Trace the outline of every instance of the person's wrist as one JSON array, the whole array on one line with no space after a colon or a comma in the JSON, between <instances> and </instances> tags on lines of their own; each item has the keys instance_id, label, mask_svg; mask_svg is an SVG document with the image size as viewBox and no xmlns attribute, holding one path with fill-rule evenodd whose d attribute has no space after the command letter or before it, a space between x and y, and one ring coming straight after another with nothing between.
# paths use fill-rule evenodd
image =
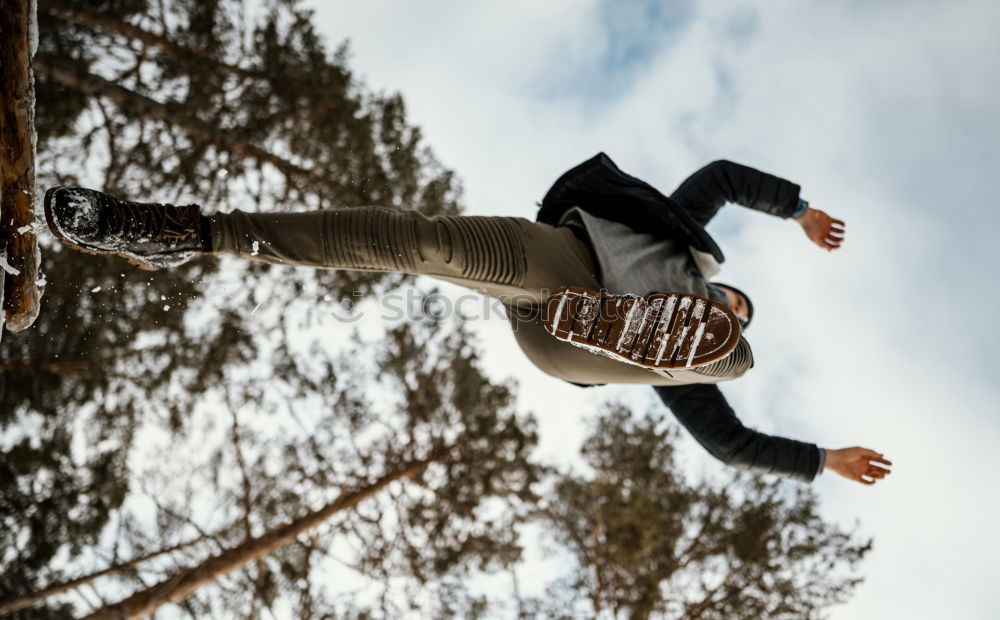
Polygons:
<instances>
[{"instance_id":1,"label":"person's wrist","mask_svg":"<svg viewBox=\"0 0 1000 620\"><path fill-rule=\"evenodd\" d=\"M824 461L823 468L825 470L834 470L836 465L838 461L838 450L832 449L825 449Z\"/></svg>"},{"instance_id":2,"label":"person's wrist","mask_svg":"<svg viewBox=\"0 0 1000 620\"><path fill-rule=\"evenodd\" d=\"M809 210L809 205L808 201L800 198L796 207L793 211L791 217L796 220L801 222Z\"/></svg>"}]
</instances>

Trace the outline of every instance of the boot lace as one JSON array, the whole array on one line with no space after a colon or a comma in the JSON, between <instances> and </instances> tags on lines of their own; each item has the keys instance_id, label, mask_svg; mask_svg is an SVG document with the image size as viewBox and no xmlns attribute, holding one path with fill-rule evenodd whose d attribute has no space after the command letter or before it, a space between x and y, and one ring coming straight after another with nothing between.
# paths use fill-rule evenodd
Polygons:
<instances>
[{"instance_id":1,"label":"boot lace","mask_svg":"<svg viewBox=\"0 0 1000 620\"><path fill-rule=\"evenodd\" d=\"M177 246L180 242L197 237L199 233L195 213L197 206L180 206L138 203L127 201L122 201L103 194L100 199L109 216L109 234L126 241L153 240L165 243L171 247Z\"/></svg>"}]
</instances>

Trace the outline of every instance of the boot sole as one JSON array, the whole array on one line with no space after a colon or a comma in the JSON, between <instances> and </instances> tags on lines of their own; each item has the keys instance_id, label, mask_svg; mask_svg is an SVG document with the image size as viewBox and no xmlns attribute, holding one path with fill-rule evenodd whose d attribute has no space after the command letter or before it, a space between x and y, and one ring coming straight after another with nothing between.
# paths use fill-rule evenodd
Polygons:
<instances>
[{"instance_id":1,"label":"boot sole","mask_svg":"<svg viewBox=\"0 0 1000 620\"><path fill-rule=\"evenodd\" d=\"M64 236L56 223L52 214L51 205L55 192L66 186L57 186L47 190L44 197L44 210L48 227L62 244L73 249L84 253L98 255L116 255L143 270L152 271L159 270L158 266L145 262L133 255L84 245L73 241Z\"/></svg>"},{"instance_id":2,"label":"boot sole","mask_svg":"<svg viewBox=\"0 0 1000 620\"><path fill-rule=\"evenodd\" d=\"M739 321L730 308L707 298L686 293L655 293L642 296L612 295L577 287L560 287L547 299L543 320L546 330L555 337L599 354L650 369L692 368L708 364L726 356L736 347L741 333Z\"/></svg>"}]
</instances>

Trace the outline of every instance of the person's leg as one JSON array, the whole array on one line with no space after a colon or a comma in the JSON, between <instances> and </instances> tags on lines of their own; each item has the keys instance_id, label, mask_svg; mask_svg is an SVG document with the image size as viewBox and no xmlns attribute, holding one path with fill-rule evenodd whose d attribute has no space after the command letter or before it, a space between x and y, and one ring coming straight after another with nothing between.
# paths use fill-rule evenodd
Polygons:
<instances>
[{"instance_id":1,"label":"person's leg","mask_svg":"<svg viewBox=\"0 0 1000 620\"><path fill-rule=\"evenodd\" d=\"M595 263L587 247L568 230L513 217L456 216L427 216L417 211L380 207L355 207L298 213L249 213L241 211L210 216L212 251L276 263L340 269L388 271L425 275L466 286L520 307L529 307L542 303L553 289L563 286L598 287Z\"/></svg>"},{"instance_id":2,"label":"person's leg","mask_svg":"<svg viewBox=\"0 0 1000 620\"><path fill-rule=\"evenodd\" d=\"M679 372L663 373L603 357L549 335L542 324L541 306L553 291L566 285L599 290L596 262L588 247L566 227L554 227L520 218L471 216L427 216L419 212L382 207L356 207L299 213L247 213L240 211L210 217L213 250L276 263L329 268L404 272L425 275L462 285L502 300L508 306L515 337L529 359L548 374L579 383L616 383L677 384ZM745 366L721 360L702 368L681 371L681 375L697 370L702 374L692 375L682 382L711 382L743 374Z\"/></svg>"},{"instance_id":3,"label":"person's leg","mask_svg":"<svg viewBox=\"0 0 1000 620\"><path fill-rule=\"evenodd\" d=\"M420 213L379 207L363 207L302 213L261 214L240 212L202 217L198 205L179 206L121 200L87 188L57 187L46 192L44 206L50 229L67 245L90 253L119 255L148 270L176 266L205 251L224 252L271 262L319 267L403 272L428 275L467 286L504 300L512 310L528 309L528 316L514 315L514 327L523 350L546 372L567 378L576 371L558 372L558 366L585 368L612 365L594 377L578 378L577 382L646 382L653 372L599 357L549 335L542 324L541 306L558 287L600 288L596 263L590 248L565 227L554 227L520 218L464 216L427 217ZM637 378L629 381L618 372Z\"/></svg>"}]
</instances>

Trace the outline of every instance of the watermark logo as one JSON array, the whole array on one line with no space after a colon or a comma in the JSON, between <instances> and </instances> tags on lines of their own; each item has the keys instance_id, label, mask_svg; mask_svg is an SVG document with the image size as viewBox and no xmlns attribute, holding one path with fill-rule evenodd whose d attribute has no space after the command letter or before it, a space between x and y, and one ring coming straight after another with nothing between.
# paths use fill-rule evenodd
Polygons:
<instances>
[{"instance_id":1,"label":"watermark logo","mask_svg":"<svg viewBox=\"0 0 1000 620\"><path fill-rule=\"evenodd\" d=\"M470 293L454 296L435 291L427 293L411 288L375 296L365 296L358 292L337 301L329 300L328 315L338 322L353 323L367 316L375 316L380 320L389 322L408 321L426 321L439 322L454 319L465 321L494 320L499 319L516 322L531 322L541 320L544 309L544 300L548 298L550 291L541 289L537 294L496 297Z\"/></svg>"}]
</instances>

